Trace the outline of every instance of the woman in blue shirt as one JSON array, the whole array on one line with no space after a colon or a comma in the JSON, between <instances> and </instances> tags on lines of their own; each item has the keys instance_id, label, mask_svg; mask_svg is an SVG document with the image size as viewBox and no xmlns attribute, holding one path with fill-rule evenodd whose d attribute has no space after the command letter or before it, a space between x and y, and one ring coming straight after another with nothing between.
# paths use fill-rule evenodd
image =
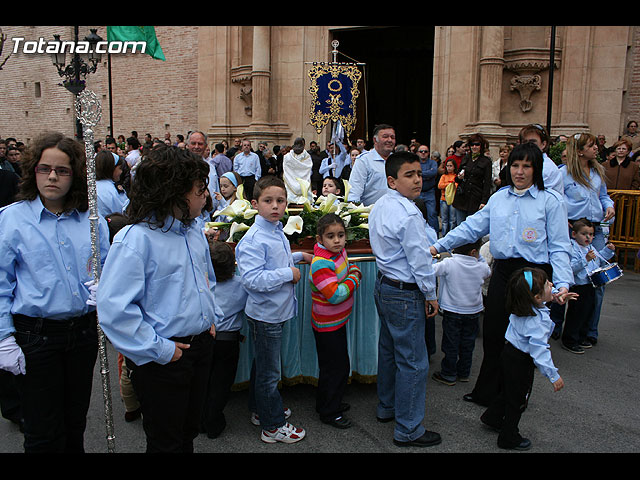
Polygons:
<instances>
[{"instance_id":1,"label":"woman in blue shirt","mask_svg":"<svg viewBox=\"0 0 640 480\"><path fill-rule=\"evenodd\" d=\"M97 357L98 346L95 307L87 304L91 293L86 285L92 278L92 253L87 191L85 154L81 144L58 133L49 133L37 139L25 160L18 201L0 210L0 363L0 367L14 373L21 394L25 439L24 444L25 452L84 452L83 439L92 386L94 365ZM107 222L101 218L99 234L103 262L109 248Z\"/></svg>"},{"instance_id":2,"label":"woman in blue shirt","mask_svg":"<svg viewBox=\"0 0 640 480\"><path fill-rule=\"evenodd\" d=\"M118 183L123 172L123 167L125 163L125 159L109 151L104 150L97 153L95 158L96 182L98 213L104 217L114 213L122 213L124 207L128 202L128 198L123 187L118 185Z\"/></svg>"},{"instance_id":3,"label":"woman in blue shirt","mask_svg":"<svg viewBox=\"0 0 640 480\"><path fill-rule=\"evenodd\" d=\"M594 135L587 133L578 133L568 139L567 144L567 156L566 165L560 168L564 186L564 196L569 221L585 218L594 224L593 248L599 251L603 249L606 243L603 230L601 225L608 223L615 215L614 204L607 192L605 173L604 168L597 160L598 150L597 140ZM596 288L596 297L594 310L589 322L587 339L593 346L597 342L599 317L604 294L604 286Z\"/></svg>"},{"instance_id":4,"label":"woman in blue shirt","mask_svg":"<svg viewBox=\"0 0 640 480\"><path fill-rule=\"evenodd\" d=\"M517 269L527 267L542 268L553 281L558 290L555 296L556 301L563 302L573 279L570 263L571 246L568 232L566 208L560 194L553 190L545 188L543 177L543 159L541 150L534 144L527 143L516 146L510 154L507 165L507 186L494 193L485 206L437 242L431 248L432 255L475 241L486 235L490 234L490 250L495 260L493 272L488 291L483 328L483 344L484 356L480 372L473 392L464 396L465 400L487 406L499 392L499 358L503 348L509 315L505 308L504 300L508 278Z\"/></svg>"}]
</instances>

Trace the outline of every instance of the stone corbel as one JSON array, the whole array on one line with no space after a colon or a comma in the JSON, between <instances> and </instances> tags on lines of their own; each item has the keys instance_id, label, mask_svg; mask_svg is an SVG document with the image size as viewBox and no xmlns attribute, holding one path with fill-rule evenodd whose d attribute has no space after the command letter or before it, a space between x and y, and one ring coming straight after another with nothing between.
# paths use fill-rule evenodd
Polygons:
<instances>
[{"instance_id":1,"label":"stone corbel","mask_svg":"<svg viewBox=\"0 0 640 480\"><path fill-rule=\"evenodd\" d=\"M540 72L549 69L550 65L549 58L549 50L541 48L522 48L518 49L505 51L505 69L514 73L510 83L510 90L519 92L520 98L520 108L525 113L531 110L533 106L532 94L541 89L542 79ZM556 48L556 62L554 62L553 68L558 68L557 62L560 58L561 51Z\"/></svg>"},{"instance_id":2,"label":"stone corbel","mask_svg":"<svg viewBox=\"0 0 640 480\"><path fill-rule=\"evenodd\" d=\"M240 85L240 94L238 98L246 104L244 108L245 114L248 116L252 116L252 107L253 99L252 101L251 70L251 66L242 66L231 69L231 83Z\"/></svg>"},{"instance_id":3,"label":"stone corbel","mask_svg":"<svg viewBox=\"0 0 640 480\"><path fill-rule=\"evenodd\" d=\"M520 107L523 112L527 112L531 110L533 104L530 98L533 92L541 89L541 75L537 74L521 74L523 75L516 74L511 80L510 89L511 91L518 90L521 99L520 103Z\"/></svg>"}]
</instances>

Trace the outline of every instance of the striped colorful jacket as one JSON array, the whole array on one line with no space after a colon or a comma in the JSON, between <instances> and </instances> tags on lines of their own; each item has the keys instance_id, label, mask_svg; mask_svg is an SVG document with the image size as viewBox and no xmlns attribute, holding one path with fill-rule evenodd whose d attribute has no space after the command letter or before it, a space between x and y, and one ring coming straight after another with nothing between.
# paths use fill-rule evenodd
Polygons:
<instances>
[{"instance_id":1,"label":"striped colorful jacket","mask_svg":"<svg viewBox=\"0 0 640 480\"><path fill-rule=\"evenodd\" d=\"M314 255L309 272L309 278L311 286L312 308L312 327L318 331L330 331L338 329L346 323L353 307L353 295L359 285L360 279L359 268L355 265L349 265L345 248L339 254L334 254L326 249L320 244L315 244L314 249Z\"/></svg>"}]
</instances>

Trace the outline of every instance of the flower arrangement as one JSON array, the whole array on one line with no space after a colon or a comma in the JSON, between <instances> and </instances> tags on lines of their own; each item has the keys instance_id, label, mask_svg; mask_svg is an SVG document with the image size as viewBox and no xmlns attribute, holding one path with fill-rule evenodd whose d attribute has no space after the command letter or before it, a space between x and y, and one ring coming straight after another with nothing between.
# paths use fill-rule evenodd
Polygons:
<instances>
[{"instance_id":1,"label":"flower arrangement","mask_svg":"<svg viewBox=\"0 0 640 480\"><path fill-rule=\"evenodd\" d=\"M349 183L345 180L345 193L342 198L332 194L315 198L311 201L308 194L310 186L309 182L298 178L302 194L296 198L295 203L289 205L282 220L284 232L292 245L301 243L306 239L310 238L315 242L317 222L324 214L335 213L342 218L347 228L347 244L364 239L368 239L368 217L372 206L364 206L351 202L346 202L350 188ZM243 196L241 184L236 193L237 200L224 208L215 212L211 217L226 216L229 220L225 222L206 222L205 229L215 228L229 231L227 242L238 242L253 223L255 216L258 212Z\"/></svg>"}]
</instances>

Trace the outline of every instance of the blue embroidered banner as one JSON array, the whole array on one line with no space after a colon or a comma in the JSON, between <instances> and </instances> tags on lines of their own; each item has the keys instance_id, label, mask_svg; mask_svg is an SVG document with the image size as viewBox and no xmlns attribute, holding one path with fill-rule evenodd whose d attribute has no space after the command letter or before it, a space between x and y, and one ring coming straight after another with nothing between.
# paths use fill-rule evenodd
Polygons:
<instances>
[{"instance_id":1,"label":"blue embroidered banner","mask_svg":"<svg viewBox=\"0 0 640 480\"><path fill-rule=\"evenodd\" d=\"M308 73L311 80L310 92L312 97L310 116L310 122L319 134L330 120L335 122L340 121L347 135L352 132L356 124L356 101L359 94L358 83L361 77L361 73L357 66L350 64L314 64Z\"/></svg>"}]
</instances>

